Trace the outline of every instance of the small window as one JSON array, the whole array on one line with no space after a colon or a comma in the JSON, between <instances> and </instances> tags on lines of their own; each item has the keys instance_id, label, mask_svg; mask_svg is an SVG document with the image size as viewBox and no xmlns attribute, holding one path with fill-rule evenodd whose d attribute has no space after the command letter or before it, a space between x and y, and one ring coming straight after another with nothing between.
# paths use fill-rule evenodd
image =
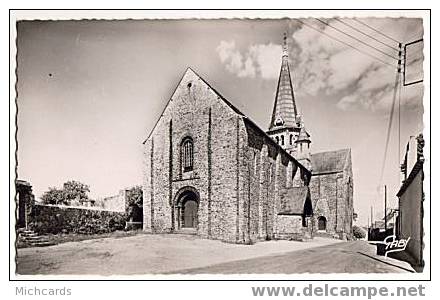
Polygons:
<instances>
[{"instance_id":1,"label":"small window","mask_svg":"<svg viewBox=\"0 0 440 300\"><path fill-rule=\"evenodd\" d=\"M305 216L302 216L302 227L308 227L308 221Z\"/></svg>"},{"instance_id":2,"label":"small window","mask_svg":"<svg viewBox=\"0 0 440 300\"><path fill-rule=\"evenodd\" d=\"M292 162L289 162L288 167L287 165L286 176L286 187L288 188L292 186L293 178L292 173L293 171Z\"/></svg>"},{"instance_id":3,"label":"small window","mask_svg":"<svg viewBox=\"0 0 440 300\"><path fill-rule=\"evenodd\" d=\"M284 145L284 135L282 135L281 138L281 145L285 146Z\"/></svg>"},{"instance_id":4,"label":"small window","mask_svg":"<svg viewBox=\"0 0 440 300\"><path fill-rule=\"evenodd\" d=\"M268 176L268 180L270 184L272 182L273 170L273 166L271 162L269 165Z\"/></svg>"},{"instance_id":5,"label":"small window","mask_svg":"<svg viewBox=\"0 0 440 300\"><path fill-rule=\"evenodd\" d=\"M277 126L281 126L285 123L284 122L281 116L279 116L276 118L275 125Z\"/></svg>"},{"instance_id":6,"label":"small window","mask_svg":"<svg viewBox=\"0 0 440 300\"><path fill-rule=\"evenodd\" d=\"M193 170L193 154L194 150L193 143L192 139L188 137L184 139L182 143L181 150L182 166L183 172L188 172Z\"/></svg>"},{"instance_id":7,"label":"small window","mask_svg":"<svg viewBox=\"0 0 440 300\"><path fill-rule=\"evenodd\" d=\"M257 174L258 156L256 151L255 153L254 151L254 174Z\"/></svg>"},{"instance_id":8,"label":"small window","mask_svg":"<svg viewBox=\"0 0 440 300\"><path fill-rule=\"evenodd\" d=\"M290 134L290 145L293 145L293 136L294 135Z\"/></svg>"},{"instance_id":9,"label":"small window","mask_svg":"<svg viewBox=\"0 0 440 300\"><path fill-rule=\"evenodd\" d=\"M279 138L280 137L276 136L276 141L278 145L279 143Z\"/></svg>"}]
</instances>

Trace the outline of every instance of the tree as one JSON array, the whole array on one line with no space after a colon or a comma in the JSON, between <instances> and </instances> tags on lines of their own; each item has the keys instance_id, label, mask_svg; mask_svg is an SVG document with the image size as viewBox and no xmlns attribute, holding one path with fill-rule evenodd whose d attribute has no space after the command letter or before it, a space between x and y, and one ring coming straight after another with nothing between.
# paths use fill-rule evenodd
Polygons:
<instances>
[{"instance_id":1,"label":"tree","mask_svg":"<svg viewBox=\"0 0 440 300\"><path fill-rule=\"evenodd\" d=\"M41 199L44 204L63 205L70 205L73 200L83 201L85 200L89 200L87 193L90 192L89 186L78 181L71 180L63 184L63 188L59 189L55 187L52 187L42 195Z\"/></svg>"},{"instance_id":2,"label":"tree","mask_svg":"<svg viewBox=\"0 0 440 300\"><path fill-rule=\"evenodd\" d=\"M55 187L50 187L48 191L47 191L42 195L41 199L44 204L50 204L54 205L63 204L67 204L66 201L64 194L64 191Z\"/></svg>"},{"instance_id":3,"label":"tree","mask_svg":"<svg viewBox=\"0 0 440 300\"><path fill-rule=\"evenodd\" d=\"M65 194L65 198L69 203L74 200L79 200L80 202L84 200L88 200L89 199L87 193L91 192L90 191L89 186L78 181L77 181L71 180L73 181L67 181L67 182L63 184L63 189Z\"/></svg>"},{"instance_id":4,"label":"tree","mask_svg":"<svg viewBox=\"0 0 440 300\"><path fill-rule=\"evenodd\" d=\"M358 226L354 225L353 228L353 234L356 239L362 239L366 237L366 233L365 230Z\"/></svg>"},{"instance_id":5,"label":"tree","mask_svg":"<svg viewBox=\"0 0 440 300\"><path fill-rule=\"evenodd\" d=\"M143 205L143 194L142 187L140 186L134 186L126 191L127 199L127 206L129 206L135 204L139 207L142 207Z\"/></svg>"},{"instance_id":6,"label":"tree","mask_svg":"<svg viewBox=\"0 0 440 300\"><path fill-rule=\"evenodd\" d=\"M127 220L133 222L142 222L143 218L143 196L142 187L140 186L134 186L126 191L126 198L127 204L126 202L127 212Z\"/></svg>"}]
</instances>

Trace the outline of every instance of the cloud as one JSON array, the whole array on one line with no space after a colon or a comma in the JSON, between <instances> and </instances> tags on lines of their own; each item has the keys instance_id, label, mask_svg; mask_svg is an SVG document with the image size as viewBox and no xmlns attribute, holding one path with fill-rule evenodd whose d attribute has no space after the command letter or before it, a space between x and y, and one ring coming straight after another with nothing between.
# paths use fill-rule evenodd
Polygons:
<instances>
[{"instance_id":1,"label":"cloud","mask_svg":"<svg viewBox=\"0 0 440 300\"><path fill-rule=\"evenodd\" d=\"M289 39L289 57L294 86L299 97L317 96L318 94L325 99L337 97L341 97L336 106L342 110L358 109L377 110L389 110L391 105L395 78L395 69L393 65L397 66L397 61L386 55L369 47L361 42L367 43L392 56L397 57L398 52L355 31L351 28L335 20L326 20L327 23L362 40L362 42L354 40L332 28L312 19L303 19L305 23L323 32L319 32L306 26L297 27ZM233 41L221 41L216 50L227 71L241 78L261 78L267 80L278 79L281 61L282 45L270 43L249 45L246 49L239 49ZM368 18L361 21L398 40L409 41L422 37L423 29L421 19L397 18ZM373 36L394 47L399 47L396 43L387 39L368 28L350 19L344 19L345 22ZM423 89L414 87L405 89L405 98L404 105L411 105L418 102L423 93ZM359 49L387 63L385 64L360 52L354 48ZM419 78L422 71L414 67L414 72ZM336 41L327 35L343 41L347 44ZM423 61L418 61L419 66Z\"/></svg>"},{"instance_id":2,"label":"cloud","mask_svg":"<svg viewBox=\"0 0 440 300\"><path fill-rule=\"evenodd\" d=\"M267 44L256 44L249 46L247 50L242 54L240 50L236 46L235 41L221 41L216 50L219 56L220 60L225 66L226 70L240 77L245 77L254 78L258 76L264 79L274 79L278 77L281 53L282 49L280 45L276 45L271 43Z\"/></svg>"},{"instance_id":3,"label":"cloud","mask_svg":"<svg viewBox=\"0 0 440 300\"><path fill-rule=\"evenodd\" d=\"M258 68L260 74L263 79L274 79L278 78L280 69L282 48L281 46L270 43L271 44L264 44L252 45L249 49L249 57L257 64Z\"/></svg>"},{"instance_id":4,"label":"cloud","mask_svg":"<svg viewBox=\"0 0 440 300\"><path fill-rule=\"evenodd\" d=\"M255 77L256 71L253 60L248 57L244 60L242 54L237 50L235 45L235 41L228 42L226 41L221 41L219 45L216 50L222 63L225 64L226 69L230 72L235 74L239 77Z\"/></svg>"},{"instance_id":5,"label":"cloud","mask_svg":"<svg viewBox=\"0 0 440 300\"><path fill-rule=\"evenodd\" d=\"M300 97L315 96L322 93L329 96L343 96L336 106L342 110L357 109L382 110L389 110L392 100L395 72L392 66L397 65L397 61L354 40L331 28L311 19L307 19L303 21L325 33L323 34L303 25L292 34L292 44L290 56L292 61L293 78L296 84L296 90ZM400 19L382 18L380 19L363 19L362 21L395 38L404 41L410 36L419 37L423 34L423 28L420 19ZM341 23L334 20L327 21L327 23L357 37L362 37L363 41L374 46L380 50L397 57L397 52L360 34ZM420 99L422 92L417 88L405 90L406 96L405 104L409 105L413 101ZM376 37L381 37L376 33L372 32L366 27L360 28L359 24L346 18L344 21ZM360 49L392 65L391 66L382 63L352 48L354 47ZM345 45L326 36L330 35L349 44ZM386 43L391 44L392 42L385 39ZM396 42L392 46L397 47Z\"/></svg>"},{"instance_id":6,"label":"cloud","mask_svg":"<svg viewBox=\"0 0 440 300\"><path fill-rule=\"evenodd\" d=\"M337 103L337 107L341 109L342 110L347 110L351 108L358 100L356 96L354 95L349 95L344 97Z\"/></svg>"}]
</instances>

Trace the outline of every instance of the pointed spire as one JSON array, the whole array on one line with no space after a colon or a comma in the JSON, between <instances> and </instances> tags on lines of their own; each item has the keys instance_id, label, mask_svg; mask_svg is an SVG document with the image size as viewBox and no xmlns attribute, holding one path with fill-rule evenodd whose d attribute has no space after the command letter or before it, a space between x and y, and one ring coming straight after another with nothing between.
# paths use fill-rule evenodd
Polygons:
<instances>
[{"instance_id":1,"label":"pointed spire","mask_svg":"<svg viewBox=\"0 0 440 300\"><path fill-rule=\"evenodd\" d=\"M288 59L288 52L287 35L288 34L284 33L283 40L283 51L281 68L278 83L275 101L270 125L268 130L270 130L276 127L295 127L295 122L297 111L294 95Z\"/></svg>"},{"instance_id":2,"label":"pointed spire","mask_svg":"<svg viewBox=\"0 0 440 300\"><path fill-rule=\"evenodd\" d=\"M295 143L301 143L303 142L308 143L312 142L310 140L310 136L307 131L303 124L302 126L301 124L301 128L299 134Z\"/></svg>"},{"instance_id":3,"label":"pointed spire","mask_svg":"<svg viewBox=\"0 0 440 300\"><path fill-rule=\"evenodd\" d=\"M285 31L283 38L283 57L286 56L288 57L288 51L287 38L287 34Z\"/></svg>"}]
</instances>

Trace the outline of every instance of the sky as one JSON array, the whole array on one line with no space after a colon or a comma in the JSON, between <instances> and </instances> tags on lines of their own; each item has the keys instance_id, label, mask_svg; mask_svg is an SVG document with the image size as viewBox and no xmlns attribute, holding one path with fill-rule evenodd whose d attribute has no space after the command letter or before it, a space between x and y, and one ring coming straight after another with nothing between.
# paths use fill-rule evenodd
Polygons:
<instances>
[{"instance_id":1,"label":"sky","mask_svg":"<svg viewBox=\"0 0 440 300\"><path fill-rule=\"evenodd\" d=\"M90 185L91 198L113 195L123 188L142 183L143 160L142 143L154 125L187 67L191 67L227 99L264 129L268 129L281 62L283 32L288 36L290 66L297 106L311 136L313 152L351 148L354 178L354 205L361 223L366 223L372 206L377 217L383 216L383 183L388 185L389 206L397 205L395 194L400 184L399 164L408 138L423 131L423 84L418 84L400 88L400 143L398 127L398 109L395 110L383 178L381 174L389 116L393 98L397 43L375 32L371 27L404 44L423 37L422 19L360 18L370 28L352 19L323 20L327 25L315 19L241 20L141 20L111 21L31 21L18 23L17 31L18 177L31 183L37 198L50 187L61 187L66 180L78 180ZM408 50L407 78L413 80L421 77L422 47L418 44ZM355 36L356 41L340 31Z\"/></svg>"}]
</instances>

